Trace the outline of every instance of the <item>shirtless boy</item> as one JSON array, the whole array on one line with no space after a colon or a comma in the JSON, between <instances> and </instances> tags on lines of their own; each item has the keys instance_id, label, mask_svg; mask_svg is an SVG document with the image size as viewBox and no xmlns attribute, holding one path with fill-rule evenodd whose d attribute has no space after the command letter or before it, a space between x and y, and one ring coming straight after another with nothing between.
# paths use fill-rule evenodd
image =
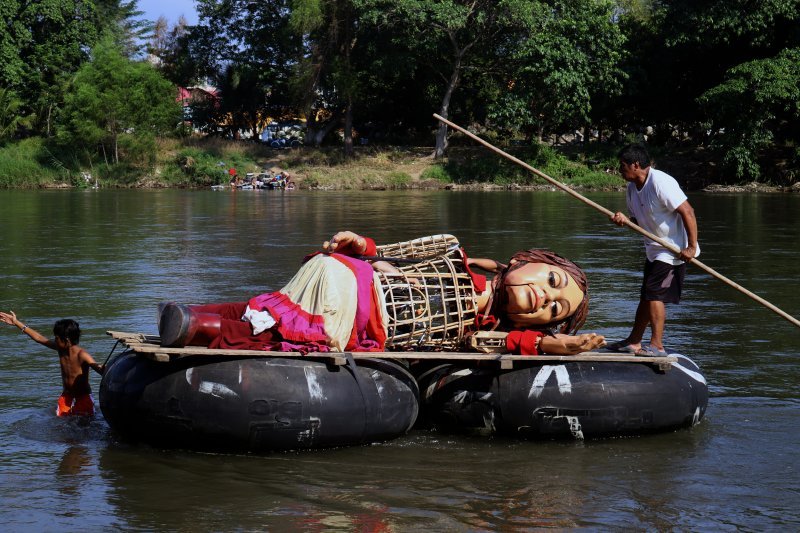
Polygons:
<instances>
[{"instance_id":1,"label":"shirtless boy","mask_svg":"<svg viewBox=\"0 0 800 533\"><path fill-rule=\"evenodd\" d=\"M58 352L63 386L63 392L59 398L56 412L57 416L67 416L71 415L90 416L94 414L94 401L91 395L91 388L89 382L89 367L103 375L106 366L97 363L86 350L79 346L80 330L78 323L70 319L64 319L56 322L53 329L54 339L50 340L35 330L19 321L15 313L11 311L8 313L0 312L0 321L19 328L22 333L26 333L31 339Z\"/></svg>"}]
</instances>

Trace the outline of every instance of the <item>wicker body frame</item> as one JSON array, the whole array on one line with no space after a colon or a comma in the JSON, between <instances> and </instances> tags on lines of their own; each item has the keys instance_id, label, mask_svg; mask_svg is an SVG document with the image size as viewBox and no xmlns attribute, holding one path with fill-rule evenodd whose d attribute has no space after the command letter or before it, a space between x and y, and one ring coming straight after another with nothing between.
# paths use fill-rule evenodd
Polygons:
<instances>
[{"instance_id":1,"label":"wicker body frame","mask_svg":"<svg viewBox=\"0 0 800 533\"><path fill-rule=\"evenodd\" d=\"M453 235L441 234L378 247L378 255L389 258L417 259L421 262L398 265L399 273L378 272L386 306L388 330L386 348L393 350L456 350L465 347L466 334L473 330L477 312L477 297L470 276L467 272L458 240Z\"/></svg>"}]
</instances>

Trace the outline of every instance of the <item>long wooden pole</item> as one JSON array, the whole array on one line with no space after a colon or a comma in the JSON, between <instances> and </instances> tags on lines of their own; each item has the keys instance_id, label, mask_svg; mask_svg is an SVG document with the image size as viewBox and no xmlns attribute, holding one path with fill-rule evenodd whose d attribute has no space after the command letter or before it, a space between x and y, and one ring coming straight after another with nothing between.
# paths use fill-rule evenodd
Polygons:
<instances>
[{"instance_id":1,"label":"long wooden pole","mask_svg":"<svg viewBox=\"0 0 800 533\"><path fill-rule=\"evenodd\" d=\"M472 139L500 155L525 168L536 175L581 201L612 218L615 213L580 194L572 189L521 160L496 147L438 114L433 114L434 118L463 133ZM694 257L688 262L693 264L771 310L796 326L800 328L800 321L759 296L755 294L706 265ZM656 242L678 256L681 250L639 226L627 220L625 226Z\"/></svg>"}]
</instances>

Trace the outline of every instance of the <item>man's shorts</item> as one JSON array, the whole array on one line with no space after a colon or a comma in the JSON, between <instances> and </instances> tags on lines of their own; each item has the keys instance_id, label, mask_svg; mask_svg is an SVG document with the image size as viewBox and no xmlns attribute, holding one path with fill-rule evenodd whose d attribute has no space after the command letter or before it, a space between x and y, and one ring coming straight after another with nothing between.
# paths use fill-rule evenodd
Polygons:
<instances>
[{"instance_id":1,"label":"man's shorts","mask_svg":"<svg viewBox=\"0 0 800 533\"><path fill-rule=\"evenodd\" d=\"M56 415L60 417L75 415L82 416L90 416L94 415L94 401L91 394L80 395L76 397L67 393L62 393L58 400Z\"/></svg>"},{"instance_id":2,"label":"man's shorts","mask_svg":"<svg viewBox=\"0 0 800 533\"><path fill-rule=\"evenodd\" d=\"M645 301L661 301L665 303L679 303L686 269L686 262L676 266L660 261L652 261L646 260L644 270L644 275L641 290L641 299Z\"/></svg>"}]
</instances>

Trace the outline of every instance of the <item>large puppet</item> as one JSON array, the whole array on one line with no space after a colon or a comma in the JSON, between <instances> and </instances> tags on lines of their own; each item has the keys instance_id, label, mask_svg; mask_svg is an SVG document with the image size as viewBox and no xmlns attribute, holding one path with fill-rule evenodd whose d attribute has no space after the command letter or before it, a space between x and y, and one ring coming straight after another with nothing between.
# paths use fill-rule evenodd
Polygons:
<instances>
[{"instance_id":1,"label":"large puppet","mask_svg":"<svg viewBox=\"0 0 800 533\"><path fill-rule=\"evenodd\" d=\"M507 265L490 259L468 258L454 236L439 235L379 247L370 239L345 230L323 244L323 252L307 257L298 272L282 289L252 298L246 302L190 306L167 303L160 312L159 329L163 346L201 345L216 348L300 351L465 350L474 345L475 337L489 330L495 343L500 339L500 351L533 355L541 353L572 354L604 346L604 338L596 334L575 334L585 320L588 309L587 277L573 262L547 250L529 250L515 254ZM473 271L477 268L495 274L491 281Z\"/></svg>"}]
</instances>

